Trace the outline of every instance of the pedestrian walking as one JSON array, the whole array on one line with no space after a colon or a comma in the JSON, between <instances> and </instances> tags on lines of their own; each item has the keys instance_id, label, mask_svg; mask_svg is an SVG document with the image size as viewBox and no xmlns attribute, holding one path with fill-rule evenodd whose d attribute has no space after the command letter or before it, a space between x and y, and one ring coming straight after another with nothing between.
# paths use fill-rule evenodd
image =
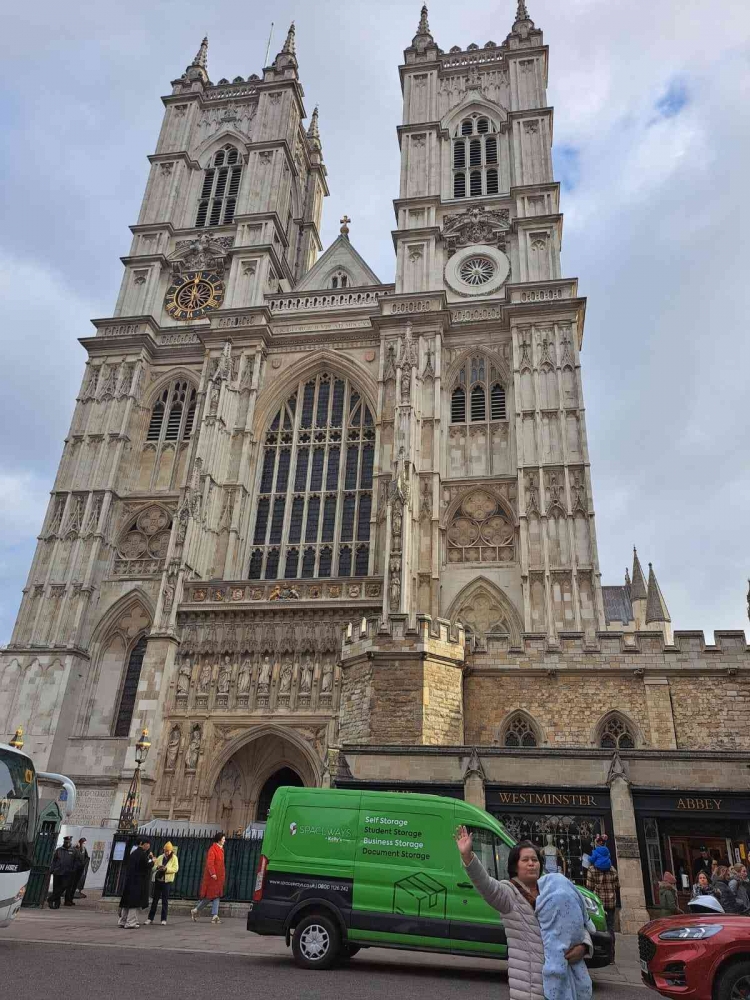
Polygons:
<instances>
[{"instance_id":1,"label":"pedestrian walking","mask_svg":"<svg viewBox=\"0 0 750 1000\"><path fill-rule=\"evenodd\" d=\"M170 888L179 869L176 848L170 842L164 844L163 853L157 857L154 865L153 874L152 902L146 923L149 925L153 924L159 900L161 900L161 924L166 926L168 913L168 904Z\"/></svg>"},{"instance_id":2,"label":"pedestrian walking","mask_svg":"<svg viewBox=\"0 0 750 1000\"><path fill-rule=\"evenodd\" d=\"M87 898L83 890L88 872L90 861L89 853L85 845L87 841L85 837L81 837L78 841L74 849L78 857L78 864L80 869L80 873L76 883L75 892L76 898Z\"/></svg>"},{"instance_id":3,"label":"pedestrian walking","mask_svg":"<svg viewBox=\"0 0 750 1000\"><path fill-rule=\"evenodd\" d=\"M678 905L676 882L675 876L670 871L665 871L659 884L659 905L662 911L662 916L667 916L683 912Z\"/></svg>"},{"instance_id":4,"label":"pedestrian walking","mask_svg":"<svg viewBox=\"0 0 750 1000\"><path fill-rule=\"evenodd\" d=\"M535 911L540 892L541 861L534 845L528 841L521 842L511 849L507 858L509 880L498 880L490 876L474 853L472 836L464 825L456 831L455 839L466 872L478 892L491 906L502 914L508 949L508 978L510 990L510 1000L543 1000L547 995L545 973L545 945L541 927ZM593 955L593 947L589 933L584 929L579 942L563 951L563 958L572 966ZM556 957L561 945L560 941L550 941L550 947ZM565 877L549 875L544 878L556 878ZM556 989L552 981L549 988Z\"/></svg>"},{"instance_id":5,"label":"pedestrian walking","mask_svg":"<svg viewBox=\"0 0 750 1000\"><path fill-rule=\"evenodd\" d=\"M218 915L220 899L224 892L225 874L224 846L226 838L223 833L217 833L208 852L199 893L200 899L191 912L192 920L196 921L200 910L211 903L212 924L219 924L220 920Z\"/></svg>"},{"instance_id":6,"label":"pedestrian walking","mask_svg":"<svg viewBox=\"0 0 750 1000\"><path fill-rule=\"evenodd\" d=\"M706 870L702 869L697 874L696 881L692 887L692 892L691 899L696 899L704 895L711 895L718 899L718 895L714 887Z\"/></svg>"},{"instance_id":7,"label":"pedestrian walking","mask_svg":"<svg viewBox=\"0 0 750 1000\"><path fill-rule=\"evenodd\" d=\"M614 962L615 948L615 918L617 902L617 892L620 887L618 874L616 869L611 863L608 849L605 848L607 855L606 859L601 853L597 858L598 864L591 864L587 870L586 887L597 895L601 901L605 912L607 929L610 934L612 945L611 955Z\"/></svg>"},{"instance_id":8,"label":"pedestrian walking","mask_svg":"<svg viewBox=\"0 0 750 1000\"><path fill-rule=\"evenodd\" d=\"M128 929L139 928L138 911L149 907L149 889L150 875L154 862L154 858L150 850L150 842L144 838L139 841L138 846L132 850L126 862L126 872L123 892L120 902L119 926Z\"/></svg>"},{"instance_id":9,"label":"pedestrian walking","mask_svg":"<svg viewBox=\"0 0 750 1000\"><path fill-rule=\"evenodd\" d=\"M73 898L78 872L78 858L72 846L72 837L64 836L62 847L58 847L54 853L50 870L53 880L53 889L48 898L48 905L50 909L59 909L61 897L65 897L64 906L74 906Z\"/></svg>"}]
</instances>

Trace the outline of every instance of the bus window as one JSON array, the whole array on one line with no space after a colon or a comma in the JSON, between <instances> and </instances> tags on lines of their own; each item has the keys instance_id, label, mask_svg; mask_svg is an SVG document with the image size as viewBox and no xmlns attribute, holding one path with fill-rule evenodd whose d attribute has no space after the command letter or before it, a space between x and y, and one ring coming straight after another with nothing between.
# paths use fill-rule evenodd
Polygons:
<instances>
[{"instance_id":1,"label":"bus window","mask_svg":"<svg viewBox=\"0 0 750 1000\"><path fill-rule=\"evenodd\" d=\"M29 759L19 754L0 751L0 853L17 852L26 856L35 835L36 807L36 791L33 770Z\"/></svg>"}]
</instances>

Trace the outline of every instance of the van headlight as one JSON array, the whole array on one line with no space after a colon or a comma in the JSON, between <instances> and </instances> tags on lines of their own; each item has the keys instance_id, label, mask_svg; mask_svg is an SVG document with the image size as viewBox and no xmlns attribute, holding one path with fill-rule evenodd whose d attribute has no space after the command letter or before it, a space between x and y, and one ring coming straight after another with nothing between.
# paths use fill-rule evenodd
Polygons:
<instances>
[{"instance_id":1,"label":"van headlight","mask_svg":"<svg viewBox=\"0 0 750 1000\"><path fill-rule=\"evenodd\" d=\"M596 902L591 897L582 894L585 904L587 910L595 914L599 912L599 908Z\"/></svg>"},{"instance_id":2,"label":"van headlight","mask_svg":"<svg viewBox=\"0 0 750 1000\"><path fill-rule=\"evenodd\" d=\"M723 925L713 924L707 925L693 924L693 925L678 927L660 933L658 936L660 940L702 940L713 936L723 930Z\"/></svg>"}]
</instances>

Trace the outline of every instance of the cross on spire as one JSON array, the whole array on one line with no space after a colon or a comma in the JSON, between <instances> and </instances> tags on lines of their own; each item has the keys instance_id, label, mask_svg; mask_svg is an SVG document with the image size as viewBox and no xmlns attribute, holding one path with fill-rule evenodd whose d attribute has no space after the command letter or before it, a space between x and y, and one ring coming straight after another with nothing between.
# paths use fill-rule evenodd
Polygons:
<instances>
[{"instance_id":1,"label":"cross on spire","mask_svg":"<svg viewBox=\"0 0 750 1000\"><path fill-rule=\"evenodd\" d=\"M348 238L349 232L349 228L348 224L353 220L345 214L340 220L341 224L340 234Z\"/></svg>"}]
</instances>

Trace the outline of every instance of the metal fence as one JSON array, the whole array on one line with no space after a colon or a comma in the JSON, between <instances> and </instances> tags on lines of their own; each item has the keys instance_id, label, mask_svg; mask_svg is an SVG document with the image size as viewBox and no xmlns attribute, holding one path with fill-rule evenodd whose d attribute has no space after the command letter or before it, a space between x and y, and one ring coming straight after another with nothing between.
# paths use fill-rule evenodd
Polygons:
<instances>
[{"instance_id":1,"label":"metal fence","mask_svg":"<svg viewBox=\"0 0 750 1000\"><path fill-rule=\"evenodd\" d=\"M50 878L49 872L58 837L59 824L52 821L43 821L35 841L33 862L22 904L25 907L42 906L47 896Z\"/></svg>"},{"instance_id":2,"label":"metal fence","mask_svg":"<svg viewBox=\"0 0 750 1000\"><path fill-rule=\"evenodd\" d=\"M148 830L152 853L156 856L160 855L166 842L170 840L176 849L180 869L170 890L170 899L180 899L197 900L207 853L212 841L211 836L186 836L178 831L163 829L158 831ZM255 881L255 876L261 853L262 832L257 837L235 836L227 837L224 847L226 876L225 887L222 899L228 902L242 902L251 900ZM123 892L126 861L131 851L139 842L138 835L116 834L113 840L103 893L104 897L119 897ZM123 860L115 860L116 855L121 855Z\"/></svg>"}]
</instances>

